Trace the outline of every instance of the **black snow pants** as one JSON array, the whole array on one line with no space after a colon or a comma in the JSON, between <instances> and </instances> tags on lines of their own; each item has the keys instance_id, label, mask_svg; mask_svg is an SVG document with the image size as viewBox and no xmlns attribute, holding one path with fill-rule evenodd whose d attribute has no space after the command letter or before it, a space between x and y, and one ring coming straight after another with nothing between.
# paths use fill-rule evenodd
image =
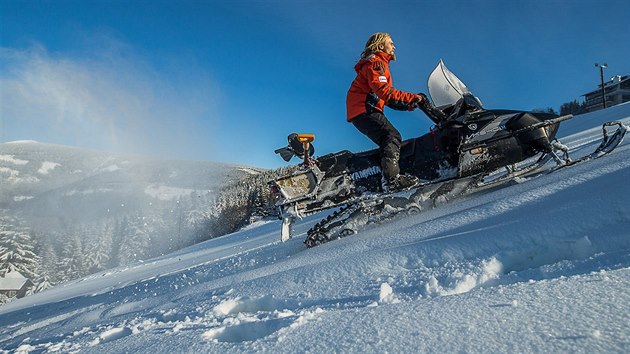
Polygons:
<instances>
[{"instance_id":1,"label":"black snow pants","mask_svg":"<svg viewBox=\"0 0 630 354\"><path fill-rule=\"evenodd\" d=\"M401 140L401 136L398 130L393 126L382 112L378 111L373 111L365 113L353 118L351 121L356 128L362 133L368 137L379 146L382 172L386 180L389 180L400 173L399 162Z\"/></svg>"}]
</instances>

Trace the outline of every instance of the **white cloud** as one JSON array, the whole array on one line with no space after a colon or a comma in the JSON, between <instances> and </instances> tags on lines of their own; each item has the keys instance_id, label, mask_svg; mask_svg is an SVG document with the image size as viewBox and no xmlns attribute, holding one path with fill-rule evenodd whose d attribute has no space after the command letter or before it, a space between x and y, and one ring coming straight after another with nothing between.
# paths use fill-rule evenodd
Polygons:
<instances>
[{"instance_id":1,"label":"white cloud","mask_svg":"<svg viewBox=\"0 0 630 354\"><path fill-rule=\"evenodd\" d=\"M206 73L200 72L196 75L187 75L193 82L178 82L169 80L169 73L159 72L149 63L136 54L133 49L121 42L111 38L101 39L103 46L83 56L52 53L38 43L25 50L0 48L0 132L0 138L5 141L28 138L40 141L96 148L122 152L153 153L169 152L171 156L186 155L185 147L195 143L204 132L199 132L201 121L212 119L216 114L218 91ZM170 73L176 76L180 73Z\"/></svg>"}]
</instances>

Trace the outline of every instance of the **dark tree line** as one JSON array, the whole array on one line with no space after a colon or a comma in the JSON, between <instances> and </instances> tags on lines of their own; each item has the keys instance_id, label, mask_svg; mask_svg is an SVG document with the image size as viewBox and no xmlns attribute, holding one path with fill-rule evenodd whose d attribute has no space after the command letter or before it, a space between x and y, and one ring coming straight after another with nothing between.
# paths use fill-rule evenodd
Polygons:
<instances>
[{"instance_id":1,"label":"dark tree line","mask_svg":"<svg viewBox=\"0 0 630 354\"><path fill-rule=\"evenodd\" d=\"M290 166L274 170L266 171L246 178L225 188L217 195L215 200L206 208L198 211L195 219L200 220L199 227L201 241L233 232L256 221L267 218L274 218L278 217L275 201L271 198L268 182L274 179L292 172L296 167Z\"/></svg>"},{"instance_id":2,"label":"dark tree line","mask_svg":"<svg viewBox=\"0 0 630 354\"><path fill-rule=\"evenodd\" d=\"M585 101L580 102L577 100L573 100L573 101L562 104L560 108L559 114L560 116L569 114L576 115L587 113L587 106ZM545 113L558 114L553 108L549 107L545 108L538 108L532 109L532 112L541 112Z\"/></svg>"},{"instance_id":3,"label":"dark tree line","mask_svg":"<svg viewBox=\"0 0 630 354\"><path fill-rule=\"evenodd\" d=\"M562 104L560 108L560 115L564 115L571 114L575 115L582 114L587 112L586 106L586 102L581 102L581 103L576 100L574 100L574 101Z\"/></svg>"}]
</instances>

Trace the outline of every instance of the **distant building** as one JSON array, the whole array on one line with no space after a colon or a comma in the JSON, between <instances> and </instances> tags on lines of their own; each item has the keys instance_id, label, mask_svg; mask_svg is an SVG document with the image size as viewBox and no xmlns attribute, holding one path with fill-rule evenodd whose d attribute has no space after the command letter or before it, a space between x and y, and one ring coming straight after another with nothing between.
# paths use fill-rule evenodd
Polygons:
<instances>
[{"instance_id":1,"label":"distant building","mask_svg":"<svg viewBox=\"0 0 630 354\"><path fill-rule=\"evenodd\" d=\"M607 107L613 106L621 103L630 101L630 75L623 76L615 76L609 81L605 83L605 94ZM601 84L598 89L590 92L583 95L585 99L586 108L588 112L595 111L603 108L602 99L602 95Z\"/></svg>"},{"instance_id":2,"label":"distant building","mask_svg":"<svg viewBox=\"0 0 630 354\"><path fill-rule=\"evenodd\" d=\"M34 286L34 283L30 279L26 278L20 273L16 271L12 271L7 273L6 273L4 277L0 277L0 294L3 294L10 298L14 297L21 298L25 296L28 290Z\"/></svg>"}]
</instances>

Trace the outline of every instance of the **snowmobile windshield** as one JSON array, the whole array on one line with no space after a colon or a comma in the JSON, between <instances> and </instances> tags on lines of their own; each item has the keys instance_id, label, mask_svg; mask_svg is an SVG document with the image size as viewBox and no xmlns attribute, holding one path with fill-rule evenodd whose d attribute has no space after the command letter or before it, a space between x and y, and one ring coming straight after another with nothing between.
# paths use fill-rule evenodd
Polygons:
<instances>
[{"instance_id":1,"label":"snowmobile windshield","mask_svg":"<svg viewBox=\"0 0 630 354\"><path fill-rule=\"evenodd\" d=\"M444 62L440 59L439 63L429 76L428 81L428 90L432 100L435 105L441 108L454 105L467 94L472 95L464 83L460 80L445 66Z\"/></svg>"}]
</instances>

